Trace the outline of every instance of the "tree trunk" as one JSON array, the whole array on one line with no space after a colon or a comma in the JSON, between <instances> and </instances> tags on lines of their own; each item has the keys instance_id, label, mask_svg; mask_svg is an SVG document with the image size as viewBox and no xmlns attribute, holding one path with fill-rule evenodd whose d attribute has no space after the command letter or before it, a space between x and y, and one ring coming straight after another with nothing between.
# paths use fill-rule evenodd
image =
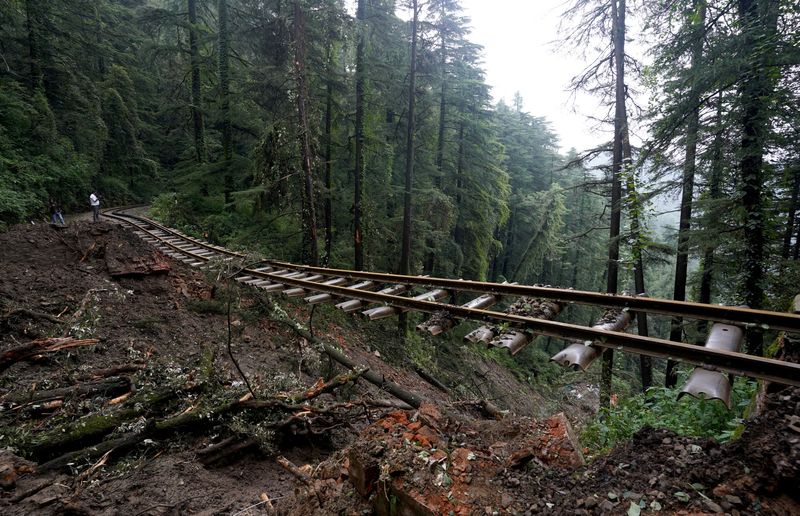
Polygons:
<instances>
[{"instance_id":1,"label":"tree trunk","mask_svg":"<svg viewBox=\"0 0 800 516\"><path fill-rule=\"evenodd\" d=\"M196 0L187 0L189 23L190 61L191 73L191 110L193 122L196 161L203 164L206 160L206 153L202 107L200 76L200 67L197 28Z\"/></svg>"},{"instance_id":2,"label":"tree trunk","mask_svg":"<svg viewBox=\"0 0 800 516\"><path fill-rule=\"evenodd\" d=\"M454 227L453 238L456 245L461 249L464 243L464 233L462 216L463 186L464 149L464 121L459 122L458 139L458 150L456 168L455 198L456 208L459 215L456 223ZM460 271L456 272L460 275Z\"/></svg>"},{"instance_id":3,"label":"tree trunk","mask_svg":"<svg viewBox=\"0 0 800 516\"><path fill-rule=\"evenodd\" d=\"M503 251L503 261L501 271L501 273L505 280L508 280L509 274L511 255L511 251L513 248L514 240L513 236L514 236L516 209L512 207L509 217L508 223L506 227L506 234L505 245Z\"/></svg>"},{"instance_id":4,"label":"tree trunk","mask_svg":"<svg viewBox=\"0 0 800 516\"><path fill-rule=\"evenodd\" d=\"M627 132L627 116L625 104L624 57L626 0L611 0L613 29L613 52L615 68L615 102L614 135L612 165L612 180L610 234L607 271L607 293L617 294L618 284L619 252L620 247L619 241L621 222L621 170L623 158L623 141ZM609 349L603 355L603 361L600 400L601 407L608 407L610 402L613 368L613 350Z\"/></svg>"},{"instance_id":5,"label":"tree trunk","mask_svg":"<svg viewBox=\"0 0 800 516\"><path fill-rule=\"evenodd\" d=\"M305 17L299 0L295 0L293 5L294 17L294 39L295 49L294 70L295 74L298 121L299 132L298 137L304 177L303 227L304 243L303 249L304 257L304 262L313 265L318 265L318 253L313 172L313 159L310 140L310 129L307 110L307 90L305 64Z\"/></svg>"},{"instance_id":6,"label":"tree trunk","mask_svg":"<svg viewBox=\"0 0 800 516\"><path fill-rule=\"evenodd\" d=\"M742 206L745 212L744 285L744 301L751 308L757 309L763 307L764 291L763 282L764 278L765 216L762 190L764 179L764 159L765 145L769 130L768 100L772 92L771 80L768 75L768 67L772 57L773 36L776 29L777 17L777 2L773 0L739 0L738 4L744 39L744 50L749 57L749 68L743 72L743 80L740 92L742 109L741 118L742 135L739 167L742 190ZM762 333L750 331L748 347L750 354L762 355Z\"/></svg>"},{"instance_id":7,"label":"tree trunk","mask_svg":"<svg viewBox=\"0 0 800 516\"><path fill-rule=\"evenodd\" d=\"M713 141L711 171L708 183L708 196L712 203L721 198L721 186L723 170L722 154L723 136L725 130L722 119L723 109L723 96L720 92L717 106L716 121L716 133ZM711 296L713 277L715 245L707 245L704 250L703 258L701 264L702 271L699 291L698 302L707 304L711 304ZM702 321L698 326L698 333L705 333L706 321ZM675 381L671 384L666 386L675 386Z\"/></svg>"},{"instance_id":8,"label":"tree trunk","mask_svg":"<svg viewBox=\"0 0 800 516\"><path fill-rule=\"evenodd\" d=\"M794 167L791 172L793 183L791 199L787 211L787 220L782 251L782 258L787 259L790 257L791 244L791 240L795 230L795 226L798 198L800 191L800 169Z\"/></svg>"},{"instance_id":9,"label":"tree trunk","mask_svg":"<svg viewBox=\"0 0 800 516\"><path fill-rule=\"evenodd\" d=\"M230 86L229 63L229 36L227 0L219 0L218 7L218 62L219 82L221 106L222 130L221 140L224 162L224 197L226 206L230 206L232 202L233 180L230 169L232 154L232 140L230 110Z\"/></svg>"},{"instance_id":10,"label":"tree trunk","mask_svg":"<svg viewBox=\"0 0 800 516\"><path fill-rule=\"evenodd\" d=\"M103 29L102 28L102 21L98 7L96 4L94 8L95 26L96 33L95 37L97 56L96 60L97 74L98 78L102 80L106 73L106 67L104 55L101 49Z\"/></svg>"},{"instance_id":11,"label":"tree trunk","mask_svg":"<svg viewBox=\"0 0 800 516\"><path fill-rule=\"evenodd\" d=\"M687 103L691 110L687 118L685 160L683 168L682 191L673 299L677 301L685 301L688 270L689 240L693 200L700 108L700 88L694 81ZM706 5L704 0L694 0L694 7L698 15L693 33L694 39L691 59L690 76L700 68L703 51L706 13ZM670 341L682 342L683 337L682 318L674 317L671 321ZM675 364L672 360L667 362L665 377L665 386L670 387L674 386L677 381Z\"/></svg>"},{"instance_id":12,"label":"tree trunk","mask_svg":"<svg viewBox=\"0 0 800 516\"><path fill-rule=\"evenodd\" d=\"M357 13L357 32L356 65L356 107L355 130L355 161L353 214L354 270L362 270L364 266L363 238L361 224L363 187L362 183L364 168L363 148L364 144L364 92L366 72L365 57L365 40L366 36L365 11L365 0L358 0Z\"/></svg>"},{"instance_id":13,"label":"tree trunk","mask_svg":"<svg viewBox=\"0 0 800 516\"><path fill-rule=\"evenodd\" d=\"M329 42L327 51L328 55L327 63L329 76L326 81L326 100L324 125L325 135L325 157L324 176L325 188L324 207L325 241L325 255L324 262L327 266L330 260L332 244L332 144L333 88L331 75L333 66L333 61L331 44Z\"/></svg>"},{"instance_id":14,"label":"tree trunk","mask_svg":"<svg viewBox=\"0 0 800 516\"><path fill-rule=\"evenodd\" d=\"M411 0L413 12L410 57L407 124L406 159L404 197L404 210L402 236L402 247L399 274L409 274L411 269L410 265L411 261L412 207L412 194L415 152L415 111L416 89L416 60L419 10L417 0Z\"/></svg>"},{"instance_id":15,"label":"tree trunk","mask_svg":"<svg viewBox=\"0 0 800 516\"><path fill-rule=\"evenodd\" d=\"M26 0L25 7L28 42L28 46L30 73L29 84L31 93L44 88L43 75L41 65L41 52L39 43L40 27L41 23L40 16L40 0Z\"/></svg>"},{"instance_id":16,"label":"tree trunk","mask_svg":"<svg viewBox=\"0 0 800 516\"><path fill-rule=\"evenodd\" d=\"M570 287L574 288L578 288L578 283L579 263L581 254L579 250L579 246L577 242L573 246L573 255ZM585 203L586 193L580 194L580 199L577 217L577 221L583 221L585 212ZM587 183L587 174L584 169L583 181ZM574 192L576 196L579 195L577 188Z\"/></svg>"},{"instance_id":17,"label":"tree trunk","mask_svg":"<svg viewBox=\"0 0 800 516\"><path fill-rule=\"evenodd\" d=\"M635 182L635 173L632 167L632 153L628 134L626 130L623 142L624 155L627 181L627 191L631 201L631 236L633 243L634 274L635 294L641 295L646 293L644 277L643 252L643 246L641 234L641 204L639 200ZM642 391L645 392L652 385L652 359L641 354L639 360ZM636 313L637 321L637 331L640 336L648 337L649 333L646 312L641 311Z\"/></svg>"},{"instance_id":18,"label":"tree trunk","mask_svg":"<svg viewBox=\"0 0 800 516\"><path fill-rule=\"evenodd\" d=\"M798 225L797 230L797 232L795 236L795 242L792 253L792 260L796 260L800 259L800 225Z\"/></svg>"},{"instance_id":19,"label":"tree trunk","mask_svg":"<svg viewBox=\"0 0 800 516\"><path fill-rule=\"evenodd\" d=\"M441 80L440 95L437 146L435 162L436 166L436 174L434 178L434 185L438 190L442 190L443 182L443 168L445 141L446 96L447 87L446 58L446 45L443 31L440 35L440 54ZM432 236L427 237L427 246L429 249L424 268L426 274L433 274L436 255L435 251L436 239Z\"/></svg>"}]
</instances>

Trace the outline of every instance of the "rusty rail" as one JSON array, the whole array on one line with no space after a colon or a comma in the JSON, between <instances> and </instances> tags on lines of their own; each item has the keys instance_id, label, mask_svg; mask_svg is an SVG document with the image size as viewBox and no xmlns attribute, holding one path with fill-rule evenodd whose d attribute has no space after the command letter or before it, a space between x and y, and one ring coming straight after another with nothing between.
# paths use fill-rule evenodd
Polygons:
<instances>
[{"instance_id":1,"label":"rusty rail","mask_svg":"<svg viewBox=\"0 0 800 516\"><path fill-rule=\"evenodd\" d=\"M456 318L510 324L519 329L543 335L581 341L588 345L617 349L649 356L676 360L713 370L800 386L800 365L731 351L702 347L660 339L481 309L401 296L383 291L377 292L334 284L329 281L319 282L320 276L358 281L372 281L377 284L420 285L451 291L468 291L494 295L527 296L681 316L800 332L800 315L639 297L621 296L554 288L399 275L304 266L269 260L266 267L242 270L243 275L271 290L284 290L291 287L347 300L340 304L356 304L356 308L363 308L365 303L375 303L401 310L412 310L425 313L446 312ZM200 248L212 251L211 255L202 256L183 249L174 243L165 244L173 251L184 254L194 261L207 262L216 256L245 259L244 255L191 238L144 218L113 213L113 217L152 235L147 226ZM312 282L302 278L316 278Z\"/></svg>"}]
</instances>

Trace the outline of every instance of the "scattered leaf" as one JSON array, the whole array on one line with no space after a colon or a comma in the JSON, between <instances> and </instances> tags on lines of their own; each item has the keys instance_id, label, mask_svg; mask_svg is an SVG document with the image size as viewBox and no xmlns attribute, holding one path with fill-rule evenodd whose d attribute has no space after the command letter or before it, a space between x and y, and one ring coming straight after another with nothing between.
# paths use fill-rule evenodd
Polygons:
<instances>
[{"instance_id":1,"label":"scattered leaf","mask_svg":"<svg viewBox=\"0 0 800 516\"><path fill-rule=\"evenodd\" d=\"M687 502L690 500L690 496L686 493L682 491L674 492L674 496L683 502Z\"/></svg>"}]
</instances>

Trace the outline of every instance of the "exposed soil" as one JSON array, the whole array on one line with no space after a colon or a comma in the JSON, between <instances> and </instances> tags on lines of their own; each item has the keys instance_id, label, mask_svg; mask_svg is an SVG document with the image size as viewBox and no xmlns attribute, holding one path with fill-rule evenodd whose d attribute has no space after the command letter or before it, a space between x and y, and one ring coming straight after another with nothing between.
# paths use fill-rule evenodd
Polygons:
<instances>
[{"instance_id":1,"label":"exposed soil","mask_svg":"<svg viewBox=\"0 0 800 516\"><path fill-rule=\"evenodd\" d=\"M800 514L800 389L777 389L762 398L760 415L748 421L741 438L729 444L679 437L665 430L646 429L605 456L586 464L570 427L597 403L592 385L578 385L565 395L564 415L554 414L554 405L497 363L481 355L444 350L442 369L454 368L446 393L409 368L388 323L365 326L322 306L313 312L300 303L281 303L287 318L314 329L315 336L341 348L349 357L426 400L419 410L397 410L401 402L361 379L304 402L309 387L344 371L306 340L270 315L276 306L256 289L241 288L230 298L222 269L199 271L164 257L130 233L112 224L75 221L68 227L18 226L0 236L0 354L51 337L71 338L92 344L27 355L0 374L0 510L5 514L418 514L704 514ZM42 442L57 442L55 433L81 432L95 419L124 413L136 414L112 432L48 449ZM79 456L51 470L45 465L71 451L132 435L148 438L95 455ZM232 353L261 401L301 400L291 409L247 406L248 389L228 355L226 345L230 328ZM205 452L232 442L242 449L210 463ZM174 420L189 418L176 431L147 433L157 421ZM502 417L479 402L482 396L509 413ZM56 394L95 382L108 388ZM280 455L301 468L292 472L277 464ZM460 372L466 385L453 385ZM227 300L233 305L228 325ZM160 402L144 396L157 392ZM191 418L206 409L210 416Z\"/></svg>"}]
</instances>

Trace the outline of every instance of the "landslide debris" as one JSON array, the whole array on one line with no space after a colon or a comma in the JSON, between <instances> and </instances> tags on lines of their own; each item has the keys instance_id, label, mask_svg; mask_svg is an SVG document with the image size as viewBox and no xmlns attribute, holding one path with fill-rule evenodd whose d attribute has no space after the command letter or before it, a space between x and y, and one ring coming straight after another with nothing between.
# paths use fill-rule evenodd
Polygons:
<instances>
[{"instance_id":1,"label":"landslide debris","mask_svg":"<svg viewBox=\"0 0 800 516\"><path fill-rule=\"evenodd\" d=\"M22 349L0 374L0 458L0 510L5 514L277 514L799 514L800 389L772 387L761 400L759 415L748 421L739 439L722 446L710 440L681 437L664 430L646 428L607 455L586 464L565 415L531 418L489 410L472 400L456 400L410 371L387 366L364 336L322 319L314 333L366 366L428 400L417 410L397 410L400 404L358 378L358 371L342 377L342 369L319 373L329 366L312 343L257 310L266 305L257 295L239 294L232 322L232 350L259 397L253 400L226 353L226 287L209 276L166 258L128 232L108 223L77 223L65 229L22 225L0 235L0 356ZM506 382L504 406L522 409L542 401ZM798 346L792 336L782 340L779 354L796 359ZM287 305L286 316L308 322L305 306ZM51 468L42 466L73 451L79 453Z\"/></svg>"}]
</instances>

